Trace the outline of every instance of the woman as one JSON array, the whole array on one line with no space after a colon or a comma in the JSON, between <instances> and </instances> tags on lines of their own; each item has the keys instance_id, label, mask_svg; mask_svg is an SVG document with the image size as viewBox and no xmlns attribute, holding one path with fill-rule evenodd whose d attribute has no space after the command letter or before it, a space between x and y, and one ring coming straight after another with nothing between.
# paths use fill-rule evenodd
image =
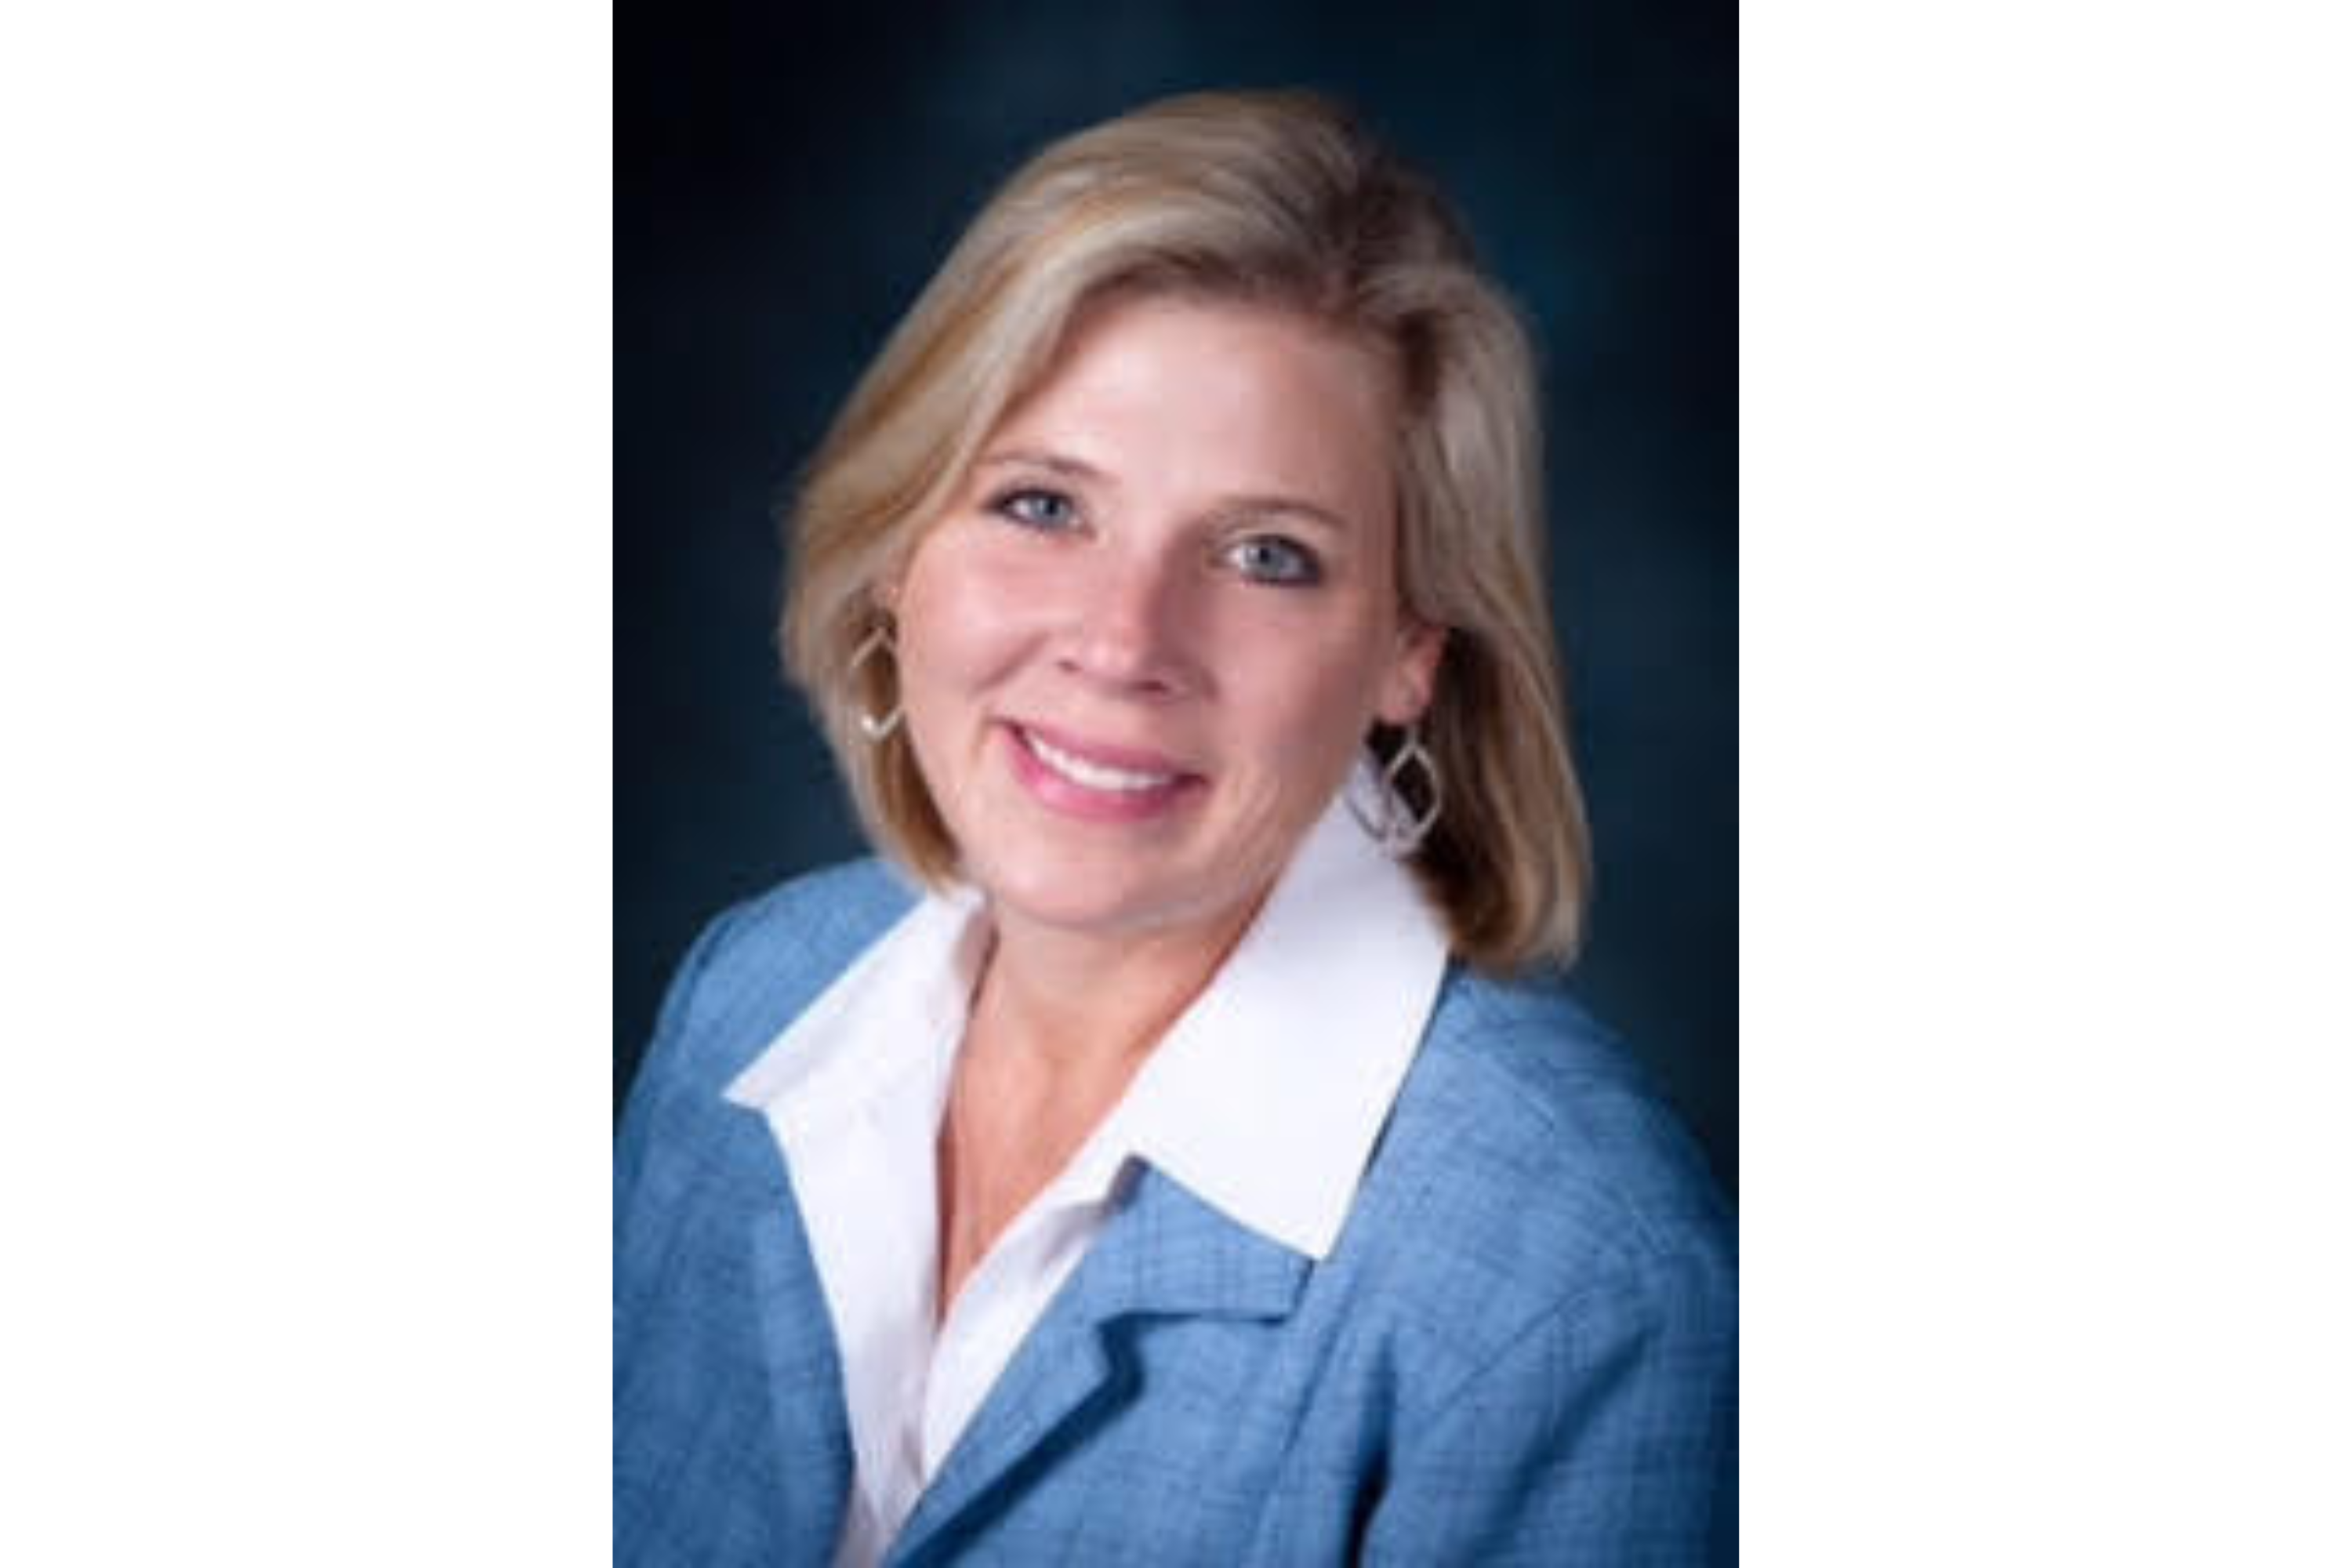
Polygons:
<instances>
[{"instance_id":1,"label":"woman","mask_svg":"<svg viewBox=\"0 0 2352 1568\"><path fill-rule=\"evenodd\" d=\"M1565 751L1539 573L1540 476L1528 348L1435 194L1316 100L1250 93L1171 100L1049 147L985 209L849 401L800 497L784 642L892 874L872 861L790 883L706 931L673 985L624 1124L616 1191L616 1557L626 1563L1696 1562L1728 1550L1734 1309L1726 1225L1697 1156L1596 1027L1553 989L1509 978L1569 957L1586 886L1583 817Z\"/></svg>"}]
</instances>

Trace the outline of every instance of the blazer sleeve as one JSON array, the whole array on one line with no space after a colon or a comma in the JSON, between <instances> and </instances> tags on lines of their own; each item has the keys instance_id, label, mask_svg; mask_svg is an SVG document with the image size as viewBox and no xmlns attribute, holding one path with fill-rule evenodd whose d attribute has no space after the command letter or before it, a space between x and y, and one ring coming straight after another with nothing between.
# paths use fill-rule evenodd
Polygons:
<instances>
[{"instance_id":1,"label":"blazer sleeve","mask_svg":"<svg viewBox=\"0 0 2352 1568\"><path fill-rule=\"evenodd\" d=\"M706 926L681 962L666 992L654 1029L626 1095L614 1152L614 1215L616 1226L624 1222L630 1209L661 1100L675 1089L683 1064L696 990L712 958L740 914L739 909L725 912Z\"/></svg>"},{"instance_id":2,"label":"blazer sleeve","mask_svg":"<svg viewBox=\"0 0 2352 1568\"><path fill-rule=\"evenodd\" d=\"M1376 1564L1588 1563L1669 1565L1730 1563L1736 1552L1736 1310L1727 1271L1710 1259L1694 1259L1637 1283L1591 1290L1535 1321L1475 1373L1419 1431L1402 1434L1392 1452L1389 1476L1365 1527L1362 1561Z\"/></svg>"}]
</instances>

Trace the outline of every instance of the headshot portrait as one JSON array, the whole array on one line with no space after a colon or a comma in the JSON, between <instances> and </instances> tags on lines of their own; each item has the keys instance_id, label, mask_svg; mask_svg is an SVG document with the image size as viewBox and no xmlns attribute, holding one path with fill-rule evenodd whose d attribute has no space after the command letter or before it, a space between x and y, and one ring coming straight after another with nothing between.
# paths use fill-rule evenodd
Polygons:
<instances>
[{"instance_id":1,"label":"headshot portrait","mask_svg":"<svg viewBox=\"0 0 2352 1568\"><path fill-rule=\"evenodd\" d=\"M1737 1531L1734 42L1728 8L1573 6L1430 20L1370 7L937 7L919 29L745 12L621 25L618 149L614 1550L618 1563L1731 1562Z\"/></svg>"},{"instance_id":2,"label":"headshot portrait","mask_svg":"<svg viewBox=\"0 0 2352 1568\"><path fill-rule=\"evenodd\" d=\"M2235 13L1756 8L1703 0L676 0L603 9L530 2L461 8L17 7L9 480L8 1136L11 1472L0 1563L389 1560L703 1568L1251 1568L2352 1563L2336 1484L2351 1390L2342 985L2352 482L2338 455L2352 261L2341 7Z\"/></svg>"},{"instance_id":3,"label":"headshot portrait","mask_svg":"<svg viewBox=\"0 0 2352 1568\"><path fill-rule=\"evenodd\" d=\"M1735 8L1724 0L698 0L602 9L532 3L457 8L17 7L10 490L9 1104L11 1489L0 1563L315 1563L363 1535L373 1558L667 1568L1255 1568L2352 1561L2335 1484L2352 1379L2343 1227L2341 868L2352 874L2343 398L2352 265L2339 7L2268 16Z\"/></svg>"}]
</instances>

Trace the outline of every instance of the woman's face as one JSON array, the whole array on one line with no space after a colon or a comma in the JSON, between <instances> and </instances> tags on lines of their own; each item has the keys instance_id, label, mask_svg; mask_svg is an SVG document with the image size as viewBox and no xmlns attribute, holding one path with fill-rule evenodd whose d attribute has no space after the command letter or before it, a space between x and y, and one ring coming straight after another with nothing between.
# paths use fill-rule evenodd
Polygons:
<instances>
[{"instance_id":1,"label":"woman's face","mask_svg":"<svg viewBox=\"0 0 2352 1568\"><path fill-rule=\"evenodd\" d=\"M975 884L991 896L1000 921L1107 935L1229 935L1246 919L1339 786L1373 719L1402 724L1427 703L1443 635L1405 619L1397 602L1391 375L1373 355L1298 318L1246 306L1141 297L1103 304L1084 316L1049 376L984 442L963 492L929 531L891 591L906 724L919 767Z\"/></svg>"}]
</instances>

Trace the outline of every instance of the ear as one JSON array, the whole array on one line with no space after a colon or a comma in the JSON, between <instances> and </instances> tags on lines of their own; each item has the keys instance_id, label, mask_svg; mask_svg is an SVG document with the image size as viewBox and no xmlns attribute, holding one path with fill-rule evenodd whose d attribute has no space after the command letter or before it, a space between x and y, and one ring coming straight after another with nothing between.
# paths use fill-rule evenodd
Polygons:
<instances>
[{"instance_id":1,"label":"ear","mask_svg":"<svg viewBox=\"0 0 2352 1568\"><path fill-rule=\"evenodd\" d=\"M1399 728L1417 721L1430 705L1446 639L1446 629L1408 616L1399 628L1397 644L1380 686L1374 712L1382 722Z\"/></svg>"}]
</instances>

